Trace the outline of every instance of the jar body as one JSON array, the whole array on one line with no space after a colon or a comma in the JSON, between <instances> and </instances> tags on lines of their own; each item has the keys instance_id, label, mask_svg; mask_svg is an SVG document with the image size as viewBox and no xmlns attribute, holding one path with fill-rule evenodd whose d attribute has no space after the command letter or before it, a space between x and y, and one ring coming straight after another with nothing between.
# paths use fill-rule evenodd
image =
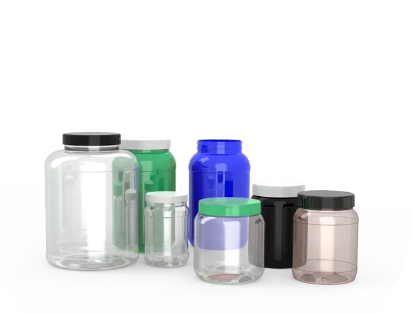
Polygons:
<instances>
[{"instance_id":1,"label":"jar body","mask_svg":"<svg viewBox=\"0 0 412 314\"><path fill-rule=\"evenodd\" d=\"M312 210L299 208L296 212L294 218L293 268L292 270L294 278L303 282L317 284L339 284L351 282L355 279L357 272L358 240L358 215L353 209L345 210Z\"/></svg>"},{"instance_id":2,"label":"jar body","mask_svg":"<svg viewBox=\"0 0 412 314\"><path fill-rule=\"evenodd\" d=\"M262 210L261 214L265 222L265 262L264 264L265 268L292 268L293 248L293 225L294 215L298 207L297 204L297 197L287 198L281 198L265 197L253 195L252 198L260 200L262 205L261 210Z\"/></svg>"},{"instance_id":3,"label":"jar body","mask_svg":"<svg viewBox=\"0 0 412 314\"><path fill-rule=\"evenodd\" d=\"M195 218L198 213L199 204L199 200L206 198L221 197L237 197L250 198L250 164L248 159L241 151L241 141L216 142L223 143L221 149L214 147L219 144L210 141L205 144L198 143L198 152L192 158L189 165L189 204L188 227L188 237L191 244L194 245L194 222Z\"/></svg>"},{"instance_id":4,"label":"jar body","mask_svg":"<svg viewBox=\"0 0 412 314\"><path fill-rule=\"evenodd\" d=\"M195 220L195 225L194 268L198 277L207 282L222 284L240 284L252 282L260 278L264 271L264 222L261 215L236 217L209 216L204 214L198 213Z\"/></svg>"},{"instance_id":5,"label":"jar body","mask_svg":"<svg viewBox=\"0 0 412 314\"><path fill-rule=\"evenodd\" d=\"M137 163L135 157L127 151L117 150L100 151L98 147L93 150L63 150L52 153L45 162L46 187L46 228L47 248L46 257L51 264L58 267L77 270L100 270L116 268L128 265L136 261L138 257L137 244L137 195L136 191L137 169Z\"/></svg>"},{"instance_id":6,"label":"jar body","mask_svg":"<svg viewBox=\"0 0 412 314\"><path fill-rule=\"evenodd\" d=\"M134 154L138 162L138 216L139 248L139 252L144 253L145 251L145 230L144 213L146 204L145 203L145 195L147 192L162 191L175 191L176 187L176 162L172 153L167 149L160 150L128 150Z\"/></svg>"},{"instance_id":7,"label":"jar body","mask_svg":"<svg viewBox=\"0 0 412 314\"><path fill-rule=\"evenodd\" d=\"M187 232L187 215L188 211L185 203L154 203L148 202L145 211L145 260L149 265L157 267L177 267L185 265L189 257L188 251Z\"/></svg>"}]
</instances>

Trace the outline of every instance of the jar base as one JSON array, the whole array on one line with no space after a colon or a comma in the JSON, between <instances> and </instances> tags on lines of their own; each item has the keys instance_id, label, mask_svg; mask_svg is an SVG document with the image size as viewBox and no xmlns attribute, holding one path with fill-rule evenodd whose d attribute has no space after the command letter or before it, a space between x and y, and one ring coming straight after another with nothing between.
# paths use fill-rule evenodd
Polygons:
<instances>
[{"instance_id":1,"label":"jar base","mask_svg":"<svg viewBox=\"0 0 412 314\"><path fill-rule=\"evenodd\" d=\"M117 255L113 250L107 251L88 251L81 247L77 247L78 251L71 245L70 250L65 247L56 248L46 254L46 258L51 265L61 268L72 270L80 270L84 271L93 270L106 270L120 268L134 263L138 258L138 253L135 252L121 251Z\"/></svg>"},{"instance_id":2,"label":"jar base","mask_svg":"<svg viewBox=\"0 0 412 314\"><path fill-rule=\"evenodd\" d=\"M351 271L341 272L333 272L311 271L303 271L299 269L293 268L292 272L295 279L302 282L311 284L328 285L333 285L344 284L352 282L355 278L357 273L356 269Z\"/></svg>"},{"instance_id":3,"label":"jar base","mask_svg":"<svg viewBox=\"0 0 412 314\"><path fill-rule=\"evenodd\" d=\"M170 257L154 257L146 254L144 258L147 264L153 267L164 268L173 268L180 267L186 265L187 262L189 258L189 256Z\"/></svg>"},{"instance_id":4,"label":"jar base","mask_svg":"<svg viewBox=\"0 0 412 314\"><path fill-rule=\"evenodd\" d=\"M253 275L246 273L238 273L234 274L226 273L220 273L216 274L210 274L202 276L198 274L199 278L207 282L216 284L231 285L245 284L250 283L255 281L261 277L261 275Z\"/></svg>"}]
</instances>

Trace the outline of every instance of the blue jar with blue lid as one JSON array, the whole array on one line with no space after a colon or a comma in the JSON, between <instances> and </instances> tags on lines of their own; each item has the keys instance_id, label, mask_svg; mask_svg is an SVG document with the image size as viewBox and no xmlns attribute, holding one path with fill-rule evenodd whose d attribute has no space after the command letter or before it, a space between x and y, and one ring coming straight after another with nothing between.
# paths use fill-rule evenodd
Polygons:
<instances>
[{"instance_id":1,"label":"blue jar with blue lid","mask_svg":"<svg viewBox=\"0 0 412 314\"><path fill-rule=\"evenodd\" d=\"M242 140L214 139L208 139L206 140L199 140L197 146L197 152L191 159L189 165L189 203L188 226L188 238L190 243L194 245L194 220L198 212L199 201L204 198L225 197L237 197L250 198L250 164L248 159L242 152Z\"/></svg>"}]
</instances>

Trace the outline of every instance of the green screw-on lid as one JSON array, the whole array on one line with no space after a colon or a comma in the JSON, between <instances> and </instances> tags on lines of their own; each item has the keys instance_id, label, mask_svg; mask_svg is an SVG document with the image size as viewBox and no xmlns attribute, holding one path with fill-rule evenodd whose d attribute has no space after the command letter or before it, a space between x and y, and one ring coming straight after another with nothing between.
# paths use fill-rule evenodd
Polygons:
<instances>
[{"instance_id":1,"label":"green screw-on lid","mask_svg":"<svg viewBox=\"0 0 412 314\"><path fill-rule=\"evenodd\" d=\"M211 198L203 199L199 201L199 213L212 216L250 216L257 215L261 213L261 201L254 199L231 197L220 197L218 198Z\"/></svg>"}]
</instances>

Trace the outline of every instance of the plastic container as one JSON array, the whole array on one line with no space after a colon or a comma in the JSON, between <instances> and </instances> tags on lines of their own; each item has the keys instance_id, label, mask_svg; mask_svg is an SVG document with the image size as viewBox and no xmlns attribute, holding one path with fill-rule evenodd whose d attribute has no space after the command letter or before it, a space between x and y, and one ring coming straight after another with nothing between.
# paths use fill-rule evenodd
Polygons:
<instances>
[{"instance_id":1,"label":"plastic container","mask_svg":"<svg viewBox=\"0 0 412 314\"><path fill-rule=\"evenodd\" d=\"M145 208L145 195L147 192L160 191L175 191L176 187L176 162L174 157L169 150L171 146L171 139L145 137L129 138L125 137L122 141L121 148L129 151L134 154L138 162L138 222L139 244L139 252L145 252L144 210Z\"/></svg>"},{"instance_id":2,"label":"plastic container","mask_svg":"<svg viewBox=\"0 0 412 314\"><path fill-rule=\"evenodd\" d=\"M299 182L279 181L272 182L270 181L253 183L253 194L252 198L260 200L262 205L262 213L265 223L265 260L264 264L266 268L292 268L293 246L293 218L297 208L297 194L305 190L305 186Z\"/></svg>"},{"instance_id":3,"label":"plastic container","mask_svg":"<svg viewBox=\"0 0 412 314\"><path fill-rule=\"evenodd\" d=\"M185 265L189 257L188 251L187 230L187 214L188 212L186 204L187 200L187 194L167 191L169 192L148 192L145 197L147 204L145 211L145 260L149 265L157 267L177 267Z\"/></svg>"},{"instance_id":4,"label":"plastic container","mask_svg":"<svg viewBox=\"0 0 412 314\"><path fill-rule=\"evenodd\" d=\"M210 198L199 201L199 212L196 217L195 224L194 269L198 277L207 282L219 284L241 284L253 282L261 277L264 271L264 222L261 214L261 204L259 200L243 198Z\"/></svg>"},{"instance_id":5,"label":"plastic container","mask_svg":"<svg viewBox=\"0 0 412 314\"><path fill-rule=\"evenodd\" d=\"M189 208L188 225L189 241L193 246L194 234L194 220L198 212L198 206L199 200L206 198L223 197L239 197L250 198L250 164L248 159L242 152L242 142L239 140L226 140L212 139L210 140L199 140L197 146L197 152L191 159L189 166Z\"/></svg>"},{"instance_id":6,"label":"plastic container","mask_svg":"<svg viewBox=\"0 0 412 314\"><path fill-rule=\"evenodd\" d=\"M100 270L117 268L131 264L138 259L136 223L137 203L136 183L137 165L136 159L130 152L119 150L120 140L120 134L114 133L68 133L63 135L64 150L60 150L53 153L45 161L46 187L46 217L47 259L52 265L64 268L78 270Z\"/></svg>"},{"instance_id":7,"label":"plastic container","mask_svg":"<svg viewBox=\"0 0 412 314\"><path fill-rule=\"evenodd\" d=\"M295 279L303 282L315 284L341 284L350 282L355 279L357 272L358 240L358 216L354 209L355 199L354 194L346 192L332 191L307 191L298 193L298 204L300 208L296 211L294 219L293 272Z\"/></svg>"}]
</instances>

